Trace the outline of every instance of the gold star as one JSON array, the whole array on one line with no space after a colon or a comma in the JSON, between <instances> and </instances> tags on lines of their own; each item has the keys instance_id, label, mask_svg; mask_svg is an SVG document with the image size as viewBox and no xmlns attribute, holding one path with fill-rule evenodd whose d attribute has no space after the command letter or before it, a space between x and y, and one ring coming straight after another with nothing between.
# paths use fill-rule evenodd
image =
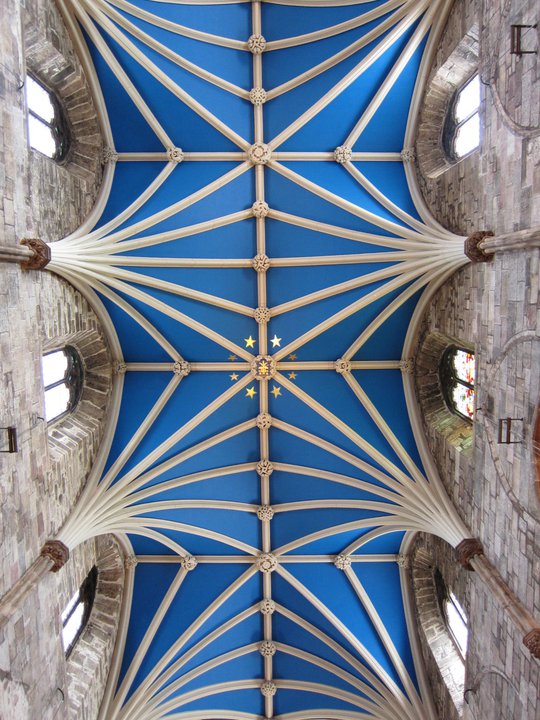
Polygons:
<instances>
[{"instance_id":1,"label":"gold star","mask_svg":"<svg viewBox=\"0 0 540 720\"><path fill-rule=\"evenodd\" d=\"M246 348L254 348L256 340L250 335L249 338L245 339L244 339L246 344Z\"/></svg>"},{"instance_id":2,"label":"gold star","mask_svg":"<svg viewBox=\"0 0 540 720\"><path fill-rule=\"evenodd\" d=\"M228 359L231 361L233 361L237 360L237 356L233 354L231 354Z\"/></svg>"},{"instance_id":3,"label":"gold star","mask_svg":"<svg viewBox=\"0 0 540 720\"><path fill-rule=\"evenodd\" d=\"M273 390L272 388L271 392L274 396L276 398L279 396L281 396L281 389L279 386L275 386L274 384Z\"/></svg>"},{"instance_id":4,"label":"gold star","mask_svg":"<svg viewBox=\"0 0 540 720\"><path fill-rule=\"evenodd\" d=\"M235 381L238 380L238 374L234 373L233 372L230 376L231 381Z\"/></svg>"},{"instance_id":5,"label":"gold star","mask_svg":"<svg viewBox=\"0 0 540 720\"><path fill-rule=\"evenodd\" d=\"M253 387L246 389L246 397L248 397L251 399L253 399L256 394L257 394L255 388Z\"/></svg>"},{"instance_id":6,"label":"gold star","mask_svg":"<svg viewBox=\"0 0 540 720\"><path fill-rule=\"evenodd\" d=\"M293 361L297 359L297 355L295 354L291 354L290 356L289 354L289 359Z\"/></svg>"},{"instance_id":7,"label":"gold star","mask_svg":"<svg viewBox=\"0 0 540 720\"><path fill-rule=\"evenodd\" d=\"M276 346L280 348L281 338L278 338L276 334L275 334L273 338L271 339L272 347L275 348Z\"/></svg>"},{"instance_id":8,"label":"gold star","mask_svg":"<svg viewBox=\"0 0 540 720\"><path fill-rule=\"evenodd\" d=\"M288 376L291 380L292 380L296 379L297 375L298 374L294 372L290 372Z\"/></svg>"}]
</instances>

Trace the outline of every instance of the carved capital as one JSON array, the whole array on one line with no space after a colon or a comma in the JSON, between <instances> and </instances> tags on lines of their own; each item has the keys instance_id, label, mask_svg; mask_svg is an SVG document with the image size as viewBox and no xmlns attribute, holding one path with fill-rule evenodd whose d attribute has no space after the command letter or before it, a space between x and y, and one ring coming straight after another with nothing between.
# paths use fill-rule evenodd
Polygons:
<instances>
[{"instance_id":1,"label":"carved capital","mask_svg":"<svg viewBox=\"0 0 540 720\"><path fill-rule=\"evenodd\" d=\"M53 565L49 571L57 573L65 564L68 560L70 555L69 549L61 540L47 540L43 546L40 553L40 556L52 561Z\"/></svg>"},{"instance_id":2,"label":"carved capital","mask_svg":"<svg viewBox=\"0 0 540 720\"><path fill-rule=\"evenodd\" d=\"M197 567L198 563L197 559L194 556L189 555L182 557L180 563L182 568L188 572L193 570Z\"/></svg>"},{"instance_id":3,"label":"carved capital","mask_svg":"<svg viewBox=\"0 0 540 720\"><path fill-rule=\"evenodd\" d=\"M276 570L278 563L278 559L273 555L269 553L261 553L257 558L257 566L260 572L265 573L270 573Z\"/></svg>"},{"instance_id":4,"label":"carved capital","mask_svg":"<svg viewBox=\"0 0 540 720\"><path fill-rule=\"evenodd\" d=\"M249 96L251 103L255 106L259 106L264 104L267 99L267 94L263 87L255 87L251 89Z\"/></svg>"},{"instance_id":5,"label":"carved capital","mask_svg":"<svg viewBox=\"0 0 540 720\"><path fill-rule=\"evenodd\" d=\"M103 164L113 164L117 162L119 157L117 152L109 147L103 147L101 159Z\"/></svg>"},{"instance_id":6,"label":"carved capital","mask_svg":"<svg viewBox=\"0 0 540 720\"><path fill-rule=\"evenodd\" d=\"M465 240L464 247L464 253L473 263L486 262L492 260L492 255L485 253L479 245L485 238L494 236L493 231L478 231L473 233Z\"/></svg>"},{"instance_id":7,"label":"carved capital","mask_svg":"<svg viewBox=\"0 0 540 720\"><path fill-rule=\"evenodd\" d=\"M269 322L271 318L271 314L269 308L265 307L258 307L254 313L254 318L258 324L265 324Z\"/></svg>"},{"instance_id":8,"label":"carved capital","mask_svg":"<svg viewBox=\"0 0 540 720\"><path fill-rule=\"evenodd\" d=\"M344 570L351 567L351 558L347 555L341 554L335 557L334 563L335 567L340 570Z\"/></svg>"},{"instance_id":9,"label":"carved capital","mask_svg":"<svg viewBox=\"0 0 540 720\"><path fill-rule=\"evenodd\" d=\"M252 212L255 217L259 218L263 218L267 216L269 212L269 205L264 201L258 200L253 203L252 208Z\"/></svg>"},{"instance_id":10,"label":"carved capital","mask_svg":"<svg viewBox=\"0 0 540 720\"><path fill-rule=\"evenodd\" d=\"M262 413L257 416L256 424L259 429L269 429L272 424L272 416L267 413Z\"/></svg>"},{"instance_id":11,"label":"carved capital","mask_svg":"<svg viewBox=\"0 0 540 720\"><path fill-rule=\"evenodd\" d=\"M132 555L131 555L124 557L124 566L126 570L135 568L138 564L138 560L136 556Z\"/></svg>"},{"instance_id":12,"label":"carved capital","mask_svg":"<svg viewBox=\"0 0 540 720\"><path fill-rule=\"evenodd\" d=\"M247 151L249 160L254 164L265 164L270 161L271 157L271 152L270 147L266 144L261 142L257 142L252 145Z\"/></svg>"},{"instance_id":13,"label":"carved capital","mask_svg":"<svg viewBox=\"0 0 540 720\"><path fill-rule=\"evenodd\" d=\"M410 560L409 555L401 553L397 555L397 565L402 568L408 568L410 564Z\"/></svg>"},{"instance_id":14,"label":"carved capital","mask_svg":"<svg viewBox=\"0 0 540 720\"><path fill-rule=\"evenodd\" d=\"M274 377L276 372L276 361L270 356L263 356L259 355L251 362L251 371L256 380L268 380Z\"/></svg>"},{"instance_id":15,"label":"carved capital","mask_svg":"<svg viewBox=\"0 0 540 720\"><path fill-rule=\"evenodd\" d=\"M258 476L267 476L271 475L274 469L272 463L268 460L261 460L257 465L256 469Z\"/></svg>"},{"instance_id":16,"label":"carved capital","mask_svg":"<svg viewBox=\"0 0 540 720\"><path fill-rule=\"evenodd\" d=\"M252 260L253 269L257 272L265 272L269 269L270 265L270 260L267 255L263 254L257 254Z\"/></svg>"},{"instance_id":17,"label":"carved capital","mask_svg":"<svg viewBox=\"0 0 540 720\"><path fill-rule=\"evenodd\" d=\"M341 359L336 360L334 364L335 369L338 374L343 374L351 371L351 362L343 358L339 358Z\"/></svg>"},{"instance_id":18,"label":"carved capital","mask_svg":"<svg viewBox=\"0 0 540 720\"><path fill-rule=\"evenodd\" d=\"M277 649L275 644L271 641L263 641L259 646L259 650L260 654L264 657L271 657L276 654Z\"/></svg>"},{"instance_id":19,"label":"carved capital","mask_svg":"<svg viewBox=\"0 0 540 720\"><path fill-rule=\"evenodd\" d=\"M336 162L340 164L344 164L352 159L352 149L347 146L338 146L334 151L334 158Z\"/></svg>"},{"instance_id":20,"label":"carved capital","mask_svg":"<svg viewBox=\"0 0 540 720\"><path fill-rule=\"evenodd\" d=\"M523 643L535 658L540 659L540 628L534 628L523 637Z\"/></svg>"},{"instance_id":21,"label":"carved capital","mask_svg":"<svg viewBox=\"0 0 540 720\"><path fill-rule=\"evenodd\" d=\"M25 238L20 241L20 244L28 247L33 253L33 255L21 262L21 268L28 270L39 270L44 268L51 261L51 254L50 247L42 240L38 238Z\"/></svg>"},{"instance_id":22,"label":"carved capital","mask_svg":"<svg viewBox=\"0 0 540 720\"><path fill-rule=\"evenodd\" d=\"M127 370L127 366L125 362L121 361L120 361L113 363L113 373L117 375L121 375L125 374Z\"/></svg>"},{"instance_id":23,"label":"carved capital","mask_svg":"<svg viewBox=\"0 0 540 720\"><path fill-rule=\"evenodd\" d=\"M191 367L190 363L184 360L174 362L173 370L174 374L186 377L191 373Z\"/></svg>"},{"instance_id":24,"label":"carved capital","mask_svg":"<svg viewBox=\"0 0 540 720\"><path fill-rule=\"evenodd\" d=\"M411 147L407 147L402 150L400 154L402 162L407 163L413 163L416 159L416 154L415 149Z\"/></svg>"},{"instance_id":25,"label":"carved capital","mask_svg":"<svg viewBox=\"0 0 540 720\"><path fill-rule=\"evenodd\" d=\"M259 607L261 614L266 615L272 615L275 611L275 602L271 599L265 599L260 603Z\"/></svg>"},{"instance_id":26,"label":"carved capital","mask_svg":"<svg viewBox=\"0 0 540 720\"><path fill-rule=\"evenodd\" d=\"M257 511L257 516L259 520L264 521L271 521L274 515L274 509L269 505L260 505Z\"/></svg>"},{"instance_id":27,"label":"carved capital","mask_svg":"<svg viewBox=\"0 0 540 720\"><path fill-rule=\"evenodd\" d=\"M410 358L411 359L400 360L399 364L400 371L406 374L413 374L415 366L414 359Z\"/></svg>"},{"instance_id":28,"label":"carved capital","mask_svg":"<svg viewBox=\"0 0 540 720\"><path fill-rule=\"evenodd\" d=\"M265 681L267 682L262 683L261 688L260 687L261 692L264 697L273 697L276 693L277 689L275 683L269 681Z\"/></svg>"},{"instance_id":29,"label":"carved capital","mask_svg":"<svg viewBox=\"0 0 540 720\"><path fill-rule=\"evenodd\" d=\"M254 34L249 37L247 43L248 49L251 53L255 55L260 54L265 51L266 45L266 40L263 35L259 34Z\"/></svg>"},{"instance_id":30,"label":"carved capital","mask_svg":"<svg viewBox=\"0 0 540 720\"><path fill-rule=\"evenodd\" d=\"M470 564L470 560L475 557L484 554L484 552L482 544L478 538L466 538L459 543L456 547L456 554L458 562L467 570L472 571L473 569Z\"/></svg>"},{"instance_id":31,"label":"carved capital","mask_svg":"<svg viewBox=\"0 0 540 720\"><path fill-rule=\"evenodd\" d=\"M177 163L181 163L184 159L184 153L182 149L177 147L172 147L167 149L167 156L169 161Z\"/></svg>"}]
</instances>

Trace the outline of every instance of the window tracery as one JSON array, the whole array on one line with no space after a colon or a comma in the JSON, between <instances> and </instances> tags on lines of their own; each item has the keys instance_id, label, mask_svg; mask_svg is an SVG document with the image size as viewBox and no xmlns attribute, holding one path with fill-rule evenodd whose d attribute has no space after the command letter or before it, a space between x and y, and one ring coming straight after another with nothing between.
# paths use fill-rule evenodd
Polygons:
<instances>
[{"instance_id":1,"label":"window tracery","mask_svg":"<svg viewBox=\"0 0 540 720\"><path fill-rule=\"evenodd\" d=\"M96 593L98 572L96 566L93 566L79 589L73 596L62 613L62 639L65 655L69 656L87 623L92 609Z\"/></svg>"},{"instance_id":2,"label":"window tracery","mask_svg":"<svg viewBox=\"0 0 540 720\"><path fill-rule=\"evenodd\" d=\"M42 358L42 372L45 394L45 418L48 423L55 420L71 410L77 405L81 394L83 382L83 374L82 363L79 355L73 347L67 346L62 349L45 354Z\"/></svg>"},{"instance_id":3,"label":"window tracery","mask_svg":"<svg viewBox=\"0 0 540 720\"><path fill-rule=\"evenodd\" d=\"M61 162L66 158L69 148L70 141L68 125L59 102L55 94L49 90L40 82L31 75L26 75L26 94L28 109L28 130L30 147L57 162Z\"/></svg>"},{"instance_id":4,"label":"window tracery","mask_svg":"<svg viewBox=\"0 0 540 720\"><path fill-rule=\"evenodd\" d=\"M480 143L480 79L479 74L475 72L456 92L447 114L444 138L445 150L450 160L458 161L478 148Z\"/></svg>"},{"instance_id":5,"label":"window tracery","mask_svg":"<svg viewBox=\"0 0 540 720\"><path fill-rule=\"evenodd\" d=\"M475 355L467 349L451 346L443 355L440 367L440 379L446 403L453 412L470 421L474 419L474 390L475 368Z\"/></svg>"}]
</instances>

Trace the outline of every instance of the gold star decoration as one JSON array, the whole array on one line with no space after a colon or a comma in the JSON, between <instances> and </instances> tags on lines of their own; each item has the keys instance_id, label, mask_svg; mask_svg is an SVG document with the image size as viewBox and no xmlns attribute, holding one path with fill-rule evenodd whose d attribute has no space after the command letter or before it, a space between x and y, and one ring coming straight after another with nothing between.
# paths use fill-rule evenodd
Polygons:
<instances>
[{"instance_id":1,"label":"gold star decoration","mask_svg":"<svg viewBox=\"0 0 540 720\"><path fill-rule=\"evenodd\" d=\"M247 388L246 391L246 397L248 397L252 400L257 393L253 385L251 388Z\"/></svg>"},{"instance_id":2,"label":"gold star decoration","mask_svg":"<svg viewBox=\"0 0 540 720\"><path fill-rule=\"evenodd\" d=\"M233 372L230 376L231 381L235 381L238 380L238 374L234 373Z\"/></svg>"},{"instance_id":3,"label":"gold star decoration","mask_svg":"<svg viewBox=\"0 0 540 720\"><path fill-rule=\"evenodd\" d=\"M293 361L297 359L297 355L295 354L290 354L289 357L290 360Z\"/></svg>"},{"instance_id":4,"label":"gold star decoration","mask_svg":"<svg viewBox=\"0 0 540 720\"><path fill-rule=\"evenodd\" d=\"M297 375L298 374L294 372L290 372L288 375L289 379L293 380L296 379Z\"/></svg>"},{"instance_id":5,"label":"gold star decoration","mask_svg":"<svg viewBox=\"0 0 540 720\"><path fill-rule=\"evenodd\" d=\"M231 361L233 361L237 360L237 356L233 354L231 354L228 359Z\"/></svg>"},{"instance_id":6,"label":"gold star decoration","mask_svg":"<svg viewBox=\"0 0 540 720\"><path fill-rule=\"evenodd\" d=\"M273 348L278 347L280 347L281 339L283 338L278 338L276 334L275 334L273 338L270 340Z\"/></svg>"},{"instance_id":7,"label":"gold star decoration","mask_svg":"<svg viewBox=\"0 0 540 720\"><path fill-rule=\"evenodd\" d=\"M249 338L244 339L246 344L246 348L254 348L256 341L250 334Z\"/></svg>"},{"instance_id":8,"label":"gold star decoration","mask_svg":"<svg viewBox=\"0 0 540 720\"><path fill-rule=\"evenodd\" d=\"M275 386L274 384L272 391L271 389L271 392L274 396L276 398L279 396L281 396L281 389L279 386Z\"/></svg>"}]
</instances>

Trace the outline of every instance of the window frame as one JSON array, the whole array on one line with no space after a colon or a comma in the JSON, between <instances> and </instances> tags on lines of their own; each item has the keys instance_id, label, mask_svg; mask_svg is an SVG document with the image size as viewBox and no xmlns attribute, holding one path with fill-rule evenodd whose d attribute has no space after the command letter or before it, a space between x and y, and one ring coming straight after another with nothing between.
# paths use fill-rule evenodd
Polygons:
<instances>
[{"instance_id":1,"label":"window frame","mask_svg":"<svg viewBox=\"0 0 540 720\"><path fill-rule=\"evenodd\" d=\"M456 117L456 110L461 94L477 76L480 82L479 68L476 68L472 74L455 90L446 115L443 131L443 145L444 151L447 157L451 162L456 163L471 155L479 149L480 145L480 137L478 144L465 154L460 155L456 152L455 143L458 132L461 127L473 117L480 114L481 99L480 97L477 108L459 122Z\"/></svg>"},{"instance_id":2,"label":"window frame","mask_svg":"<svg viewBox=\"0 0 540 720\"><path fill-rule=\"evenodd\" d=\"M460 351L475 357L474 351L458 345L450 345L444 352L439 364L439 378L444 399L447 406L451 412L471 423L475 420L459 410L452 396L453 389L457 385L461 385L472 390L475 394L475 384L471 383L459 378L453 365L453 359L459 350Z\"/></svg>"},{"instance_id":3,"label":"window frame","mask_svg":"<svg viewBox=\"0 0 540 720\"><path fill-rule=\"evenodd\" d=\"M68 361L66 370L62 378L47 385L43 384L45 397L48 391L63 384L69 389L69 400L65 410L46 421L49 425L59 420L74 410L78 403L82 394L84 379L84 371L82 361L78 352L73 346L67 345L66 346L49 351L43 354L42 358L59 352L63 352Z\"/></svg>"},{"instance_id":4,"label":"window frame","mask_svg":"<svg viewBox=\"0 0 540 720\"><path fill-rule=\"evenodd\" d=\"M49 121L44 118L34 109L30 105L28 99L28 93L26 90L26 101L28 116L30 115L43 125L49 128L56 148L53 155L48 155L32 145L29 124L27 121L28 133L28 144L31 149L59 164L63 164L66 160L71 146L71 135L65 113L61 103L56 93L52 90L41 80L32 73L27 71L26 78L30 78L46 92L49 97L54 113L53 119ZM25 79L25 87L28 82Z\"/></svg>"},{"instance_id":5,"label":"window frame","mask_svg":"<svg viewBox=\"0 0 540 720\"><path fill-rule=\"evenodd\" d=\"M73 604L68 613L64 618L65 608L61 615L62 629L62 643L64 631L70 619L79 606L83 603L83 613L80 624L73 638L67 647L64 647L64 654L67 660L81 636L88 622L94 603L97 589L98 571L94 564L75 595L70 600L67 604L66 609L72 603ZM76 598L76 601L72 602Z\"/></svg>"},{"instance_id":6,"label":"window frame","mask_svg":"<svg viewBox=\"0 0 540 720\"><path fill-rule=\"evenodd\" d=\"M469 628L468 619L455 594L449 589L439 568L436 566L433 577L438 605L448 636L464 666L466 660L468 641ZM467 630L467 638L466 647L462 650L454 632L448 613L447 606L449 603L453 606L463 622Z\"/></svg>"}]
</instances>

